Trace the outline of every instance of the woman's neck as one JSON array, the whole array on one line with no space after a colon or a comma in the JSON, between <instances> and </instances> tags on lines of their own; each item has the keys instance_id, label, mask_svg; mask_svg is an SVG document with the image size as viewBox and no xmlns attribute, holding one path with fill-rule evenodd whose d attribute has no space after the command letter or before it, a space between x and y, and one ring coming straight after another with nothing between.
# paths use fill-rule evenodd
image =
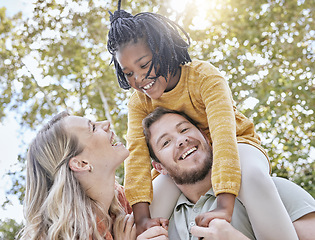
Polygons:
<instances>
[{"instance_id":1,"label":"woman's neck","mask_svg":"<svg viewBox=\"0 0 315 240\"><path fill-rule=\"evenodd\" d=\"M99 204L100 204L103 209L107 212L108 211L114 197L115 193L115 176L107 176L109 175L104 173L104 176L106 176L106 178L100 179L93 179L93 177L90 178L85 188L88 195L91 198Z\"/></svg>"}]
</instances>

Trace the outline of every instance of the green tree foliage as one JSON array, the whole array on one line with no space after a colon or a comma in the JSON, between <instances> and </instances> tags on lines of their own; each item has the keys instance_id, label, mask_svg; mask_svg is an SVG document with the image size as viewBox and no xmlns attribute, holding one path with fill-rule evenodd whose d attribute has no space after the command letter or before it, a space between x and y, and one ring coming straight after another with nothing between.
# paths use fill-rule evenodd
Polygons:
<instances>
[{"instance_id":1,"label":"green tree foliage","mask_svg":"<svg viewBox=\"0 0 315 240\"><path fill-rule=\"evenodd\" d=\"M193 41L190 49L191 57L209 61L224 73L240 110L254 122L263 144L269 153L273 174L291 179L306 189L315 197L314 128L315 85L314 76L315 56L314 1L298 0L192 0L182 1L175 10L171 8L172 1L140 1L122 0L122 8L135 14L141 11L151 11L160 13L178 22L190 35ZM8 111L14 111L20 118L21 127L36 129L52 115L65 109L74 114L95 116L96 120L109 119L120 139L124 141L127 123L127 111L126 104L131 92L119 89L112 66L109 66L110 57L106 50L106 38L109 25L109 10L113 12L117 7L117 1L75 0L70 1L38 0L35 5L33 18L23 19L20 14L10 18L6 17L4 9L0 9L0 96L0 120L4 118ZM10 173L14 183L10 193L18 196L23 199L24 158L20 156L21 174ZM123 177L123 167L116 172L122 182ZM39 71L34 70L31 63L35 64ZM179 11L182 6L187 6Z\"/></svg>"},{"instance_id":2,"label":"green tree foliage","mask_svg":"<svg viewBox=\"0 0 315 240\"><path fill-rule=\"evenodd\" d=\"M15 237L19 232L22 229L23 225L23 224L18 223L14 220L12 219L8 219L4 221L1 221L0 219L0 240L12 240L16 239Z\"/></svg>"}]
</instances>

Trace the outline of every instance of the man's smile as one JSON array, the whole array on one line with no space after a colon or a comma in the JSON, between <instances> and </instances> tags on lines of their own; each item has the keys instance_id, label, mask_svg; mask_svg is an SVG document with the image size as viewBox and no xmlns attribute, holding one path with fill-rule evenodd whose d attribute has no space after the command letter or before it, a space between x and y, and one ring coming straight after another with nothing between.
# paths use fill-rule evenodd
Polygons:
<instances>
[{"instance_id":1,"label":"man's smile","mask_svg":"<svg viewBox=\"0 0 315 240\"><path fill-rule=\"evenodd\" d=\"M186 151L180 156L179 160L183 160L188 156L194 152L197 151L197 147L195 146L191 148Z\"/></svg>"}]
</instances>

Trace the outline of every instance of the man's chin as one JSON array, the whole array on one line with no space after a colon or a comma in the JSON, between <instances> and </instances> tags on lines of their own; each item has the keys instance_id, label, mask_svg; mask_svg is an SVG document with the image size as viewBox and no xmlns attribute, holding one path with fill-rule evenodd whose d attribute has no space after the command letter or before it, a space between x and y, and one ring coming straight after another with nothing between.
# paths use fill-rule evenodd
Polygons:
<instances>
[{"instance_id":1,"label":"man's chin","mask_svg":"<svg viewBox=\"0 0 315 240\"><path fill-rule=\"evenodd\" d=\"M194 184L201 181L205 179L205 177L209 174L210 170L210 169L206 168L208 169L196 169L185 172L182 172L180 175L174 176L174 174L169 175L171 176L171 177L177 185L189 185Z\"/></svg>"}]
</instances>

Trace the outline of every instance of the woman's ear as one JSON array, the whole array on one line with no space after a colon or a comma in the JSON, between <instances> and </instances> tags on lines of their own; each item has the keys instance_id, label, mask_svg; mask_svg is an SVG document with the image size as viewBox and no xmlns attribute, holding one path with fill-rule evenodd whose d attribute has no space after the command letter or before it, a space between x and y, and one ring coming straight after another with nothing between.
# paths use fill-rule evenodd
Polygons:
<instances>
[{"instance_id":1,"label":"woman's ear","mask_svg":"<svg viewBox=\"0 0 315 240\"><path fill-rule=\"evenodd\" d=\"M69 166L72 171L77 172L90 171L90 166L88 162L80 159L78 157L74 157L72 158L71 158L69 162Z\"/></svg>"},{"instance_id":2,"label":"woman's ear","mask_svg":"<svg viewBox=\"0 0 315 240\"><path fill-rule=\"evenodd\" d=\"M167 171L162 164L155 161L152 161L152 164L155 169L161 174L163 175L167 175L168 173Z\"/></svg>"}]
</instances>

